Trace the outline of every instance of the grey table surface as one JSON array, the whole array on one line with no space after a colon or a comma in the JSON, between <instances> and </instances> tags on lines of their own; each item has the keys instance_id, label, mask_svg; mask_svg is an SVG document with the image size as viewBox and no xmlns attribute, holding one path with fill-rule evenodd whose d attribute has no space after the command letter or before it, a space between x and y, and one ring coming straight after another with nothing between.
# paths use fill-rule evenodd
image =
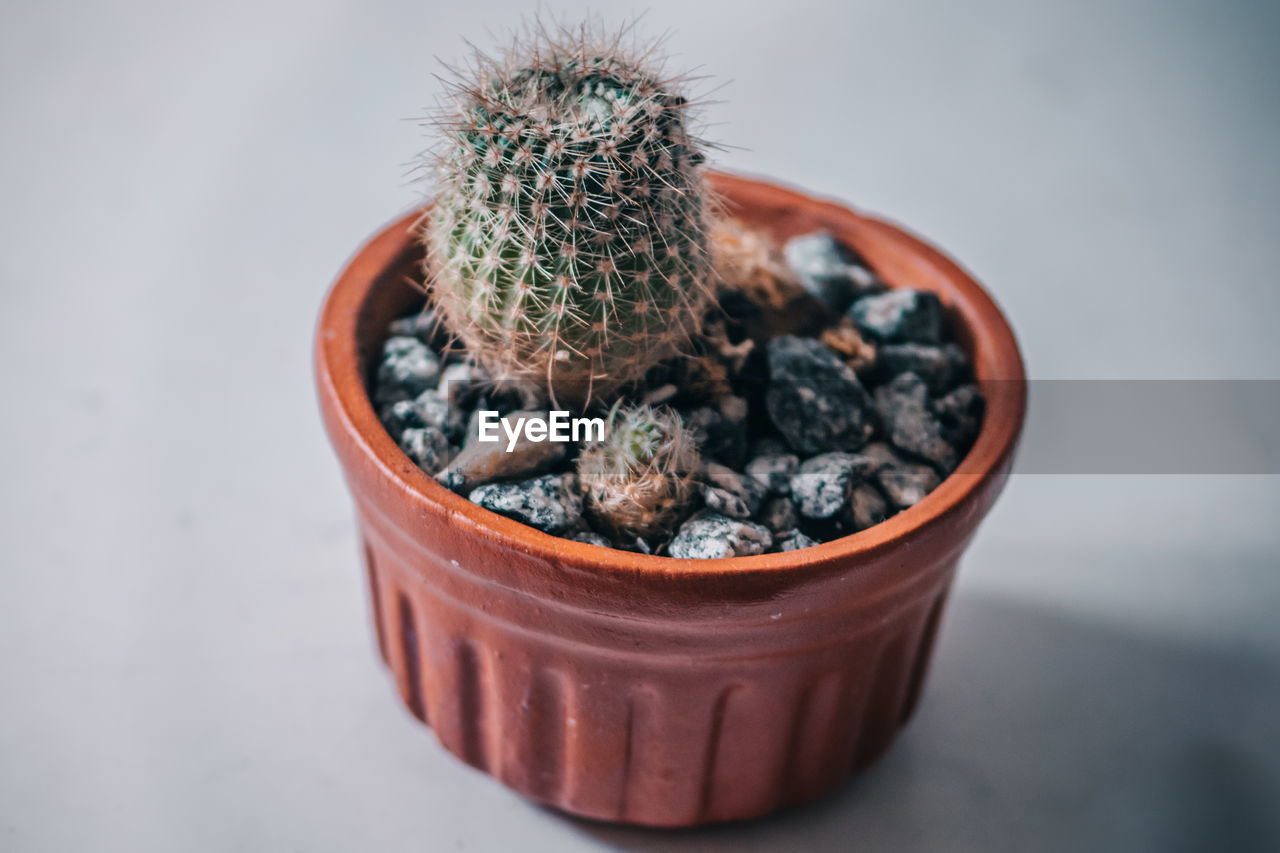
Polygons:
<instances>
[{"instance_id":1,"label":"grey table surface","mask_svg":"<svg viewBox=\"0 0 1280 853\"><path fill-rule=\"evenodd\" d=\"M316 417L309 362L310 334L323 289L364 235L419 198L405 170L423 140L413 121L435 95L434 64L530 8L520 4L254 0L205 3L4 3L0 10L0 366L5 416L0 421L0 850L131 850L1175 850L1280 849L1280 564L1280 483L1275 476L1015 476L964 562L920 712L884 761L823 802L761 822L694 832L655 833L576 822L532 805L454 760L401 709L374 656L348 498ZM1276 379L1279 362L1280 16L1274 3L1093 0L1053 3L652 3L644 25L670 37L678 60L726 82L708 113L726 168L769 175L907 222L964 261L1007 308L1036 379Z\"/></svg>"}]
</instances>

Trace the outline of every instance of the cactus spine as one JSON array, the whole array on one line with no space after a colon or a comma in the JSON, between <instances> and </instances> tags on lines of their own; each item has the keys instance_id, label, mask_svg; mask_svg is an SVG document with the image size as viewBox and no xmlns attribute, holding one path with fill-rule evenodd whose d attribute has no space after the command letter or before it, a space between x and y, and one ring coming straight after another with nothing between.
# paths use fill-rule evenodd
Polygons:
<instances>
[{"instance_id":1,"label":"cactus spine","mask_svg":"<svg viewBox=\"0 0 1280 853\"><path fill-rule=\"evenodd\" d=\"M640 378L649 367L681 350L697 328L712 290L707 232L709 196L702 173L703 144L685 127L689 105L675 83L650 66L644 48L623 49L624 34L604 40L589 27L550 30L540 24L528 31L499 59L478 54L473 69L452 81L452 102L435 117L441 133L435 204L422 226L433 298L449 326L499 381L547 389L553 398L578 406Z\"/></svg>"},{"instance_id":2,"label":"cactus spine","mask_svg":"<svg viewBox=\"0 0 1280 853\"><path fill-rule=\"evenodd\" d=\"M598 525L613 534L625 537L646 537L666 532L687 507L694 491L692 477L700 462L700 457L692 438L678 415L671 411L643 405L627 409L615 405L609 413L603 440L586 446L579 457L577 468L580 484L585 494L587 511Z\"/></svg>"}]
</instances>

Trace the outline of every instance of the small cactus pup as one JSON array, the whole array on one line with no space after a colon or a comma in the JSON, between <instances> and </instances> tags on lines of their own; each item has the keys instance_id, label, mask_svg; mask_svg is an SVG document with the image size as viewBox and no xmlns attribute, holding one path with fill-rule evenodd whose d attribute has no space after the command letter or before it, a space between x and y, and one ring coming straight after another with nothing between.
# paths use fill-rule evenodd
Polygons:
<instances>
[{"instance_id":1,"label":"small cactus pup","mask_svg":"<svg viewBox=\"0 0 1280 853\"><path fill-rule=\"evenodd\" d=\"M642 377L651 366L681 351L696 331L714 290L707 234L711 196L703 174L704 144L686 127L691 104L653 60L654 44L625 49L630 32L604 38L590 27L549 29L541 24L527 29L501 57L478 54L468 72L455 71L447 101L434 118L441 146L435 152L435 203L420 226L433 301L448 325L498 382L536 388L557 402L580 407Z\"/></svg>"},{"instance_id":2,"label":"small cactus pup","mask_svg":"<svg viewBox=\"0 0 1280 853\"><path fill-rule=\"evenodd\" d=\"M692 438L678 415L670 410L643 405L624 408L616 403L607 416L603 439L586 445L579 456L577 470L588 513L595 523L615 536L629 539L667 533L687 509L695 491L693 477L700 464L700 455Z\"/></svg>"}]
</instances>

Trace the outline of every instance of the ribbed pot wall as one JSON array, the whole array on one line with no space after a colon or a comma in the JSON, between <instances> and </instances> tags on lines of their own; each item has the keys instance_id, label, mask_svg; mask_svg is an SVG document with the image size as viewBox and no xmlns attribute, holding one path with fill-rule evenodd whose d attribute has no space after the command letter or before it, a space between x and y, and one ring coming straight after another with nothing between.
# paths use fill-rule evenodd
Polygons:
<instances>
[{"instance_id":1,"label":"ribbed pot wall","mask_svg":"<svg viewBox=\"0 0 1280 853\"><path fill-rule=\"evenodd\" d=\"M916 705L956 560L942 558L891 602L878 602L872 616L847 613L816 638L807 630L789 631L786 619L812 624L807 607L782 603L762 621L738 626L685 620L632 622L616 617L557 613L512 591L494 588L433 547L436 530L411 539L376 516L362 513L360 523L379 649L410 712L433 727L448 750L534 799L595 819L677 826L748 817L819 796L882 753ZM729 640L735 634L754 633L777 637L771 642Z\"/></svg>"}]
</instances>

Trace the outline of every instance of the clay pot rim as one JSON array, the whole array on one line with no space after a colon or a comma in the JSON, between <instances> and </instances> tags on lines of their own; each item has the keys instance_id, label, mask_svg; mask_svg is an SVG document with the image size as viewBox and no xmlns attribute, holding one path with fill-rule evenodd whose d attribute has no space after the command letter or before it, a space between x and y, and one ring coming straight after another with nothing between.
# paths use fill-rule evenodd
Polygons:
<instances>
[{"instance_id":1,"label":"clay pot rim","mask_svg":"<svg viewBox=\"0 0 1280 853\"><path fill-rule=\"evenodd\" d=\"M552 561L623 579L639 574L685 578L790 573L802 574L849 566L903 545L957 513L969 513L983 484L1007 470L1026 414L1025 369L1013 332L993 298L955 262L913 234L886 220L862 214L845 204L808 195L785 185L712 171L712 184L746 194L762 188L804 207L818 208L837 218L857 217L861 226L917 255L921 264L947 278L956 291L948 310L971 330L976 377L987 398L983 427L959 468L917 504L868 529L818 545L790 552L702 560L649 555L581 543L543 532L480 507L447 489L414 465L404 466L404 454L379 421L360 372L357 331L361 308L383 271L400 256L412 239L412 226L423 214L420 206L379 230L352 255L326 297L318 319L315 348L315 368L322 393L330 397L342 425L370 463L401 488L405 499L415 503L420 511L449 516L452 523L469 525L500 545Z\"/></svg>"}]
</instances>

